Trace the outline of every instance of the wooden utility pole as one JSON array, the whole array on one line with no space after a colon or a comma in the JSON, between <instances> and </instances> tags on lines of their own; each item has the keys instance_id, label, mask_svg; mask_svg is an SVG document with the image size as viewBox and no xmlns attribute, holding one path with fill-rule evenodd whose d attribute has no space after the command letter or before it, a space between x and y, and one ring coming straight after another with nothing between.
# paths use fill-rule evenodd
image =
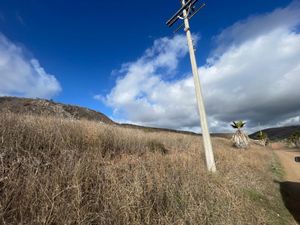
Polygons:
<instances>
[{"instance_id":1,"label":"wooden utility pole","mask_svg":"<svg viewBox=\"0 0 300 225\"><path fill-rule=\"evenodd\" d=\"M205 153L207 169L211 172L216 172L216 168L213 151L211 141L209 130L207 122L205 107L202 93L198 70L192 38L191 32L190 30L189 19L193 17L205 4L203 4L197 9L195 9L195 5L198 0L190 0L185 3L185 0L181 0L182 6L180 10L166 23L170 27L179 19L184 21L184 30L186 33L187 41L189 50L192 69L194 81L195 89L197 103L200 119L200 123L202 131L203 141ZM175 31L178 31L183 25L182 25Z\"/></svg>"}]
</instances>

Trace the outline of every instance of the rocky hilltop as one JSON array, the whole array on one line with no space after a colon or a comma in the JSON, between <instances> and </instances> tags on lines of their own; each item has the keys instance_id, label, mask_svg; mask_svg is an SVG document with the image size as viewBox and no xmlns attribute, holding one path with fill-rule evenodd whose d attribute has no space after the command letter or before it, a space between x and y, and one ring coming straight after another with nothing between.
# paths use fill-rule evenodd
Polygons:
<instances>
[{"instance_id":1,"label":"rocky hilltop","mask_svg":"<svg viewBox=\"0 0 300 225\"><path fill-rule=\"evenodd\" d=\"M37 115L52 116L73 119L83 119L95 121L99 121L108 124L115 124L113 121L103 114L94 110L86 108L73 105L69 105L65 104L57 103L51 100L41 99L18 98L16 97L0 97L0 112L10 112L20 114L30 114Z\"/></svg>"}]
</instances>

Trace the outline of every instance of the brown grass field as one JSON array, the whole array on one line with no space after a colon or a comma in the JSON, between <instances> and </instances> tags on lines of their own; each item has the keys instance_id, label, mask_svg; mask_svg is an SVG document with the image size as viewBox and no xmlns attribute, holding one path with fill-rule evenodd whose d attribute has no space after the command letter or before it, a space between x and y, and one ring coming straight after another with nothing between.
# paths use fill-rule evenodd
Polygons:
<instances>
[{"instance_id":1,"label":"brown grass field","mask_svg":"<svg viewBox=\"0 0 300 225\"><path fill-rule=\"evenodd\" d=\"M18 115L10 113L0 113L0 224L49 224L53 225L74 224L100 224L104 225L117 224L181 224L252 225L259 224L282 225L291 223L291 218L281 199L278 184L273 180L280 179L281 169L274 157L273 152L263 147L253 145L247 151L241 151L232 147L229 139L213 137L213 143L218 173L212 174L206 172L201 138L197 136L165 132L152 132L109 125L86 121L80 121L50 117Z\"/></svg>"}]
</instances>

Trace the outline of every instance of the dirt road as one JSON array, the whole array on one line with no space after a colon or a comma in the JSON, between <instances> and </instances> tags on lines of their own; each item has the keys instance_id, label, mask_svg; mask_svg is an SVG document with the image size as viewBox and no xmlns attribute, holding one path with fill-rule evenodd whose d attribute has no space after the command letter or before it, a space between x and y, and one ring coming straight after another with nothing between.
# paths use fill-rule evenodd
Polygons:
<instances>
[{"instance_id":1,"label":"dirt road","mask_svg":"<svg viewBox=\"0 0 300 225\"><path fill-rule=\"evenodd\" d=\"M285 148L281 148L279 149L275 149L275 153L277 154L285 172L285 174L284 181L280 183L281 194L286 206L294 217L296 221L300 224L300 163L296 163L294 159L296 156L300 156L300 151Z\"/></svg>"}]
</instances>

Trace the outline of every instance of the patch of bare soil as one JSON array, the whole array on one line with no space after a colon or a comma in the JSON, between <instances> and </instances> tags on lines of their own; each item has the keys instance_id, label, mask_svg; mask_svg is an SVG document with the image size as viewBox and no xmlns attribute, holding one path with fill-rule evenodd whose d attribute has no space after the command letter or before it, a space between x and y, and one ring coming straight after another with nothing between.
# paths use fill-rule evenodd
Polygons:
<instances>
[{"instance_id":1,"label":"patch of bare soil","mask_svg":"<svg viewBox=\"0 0 300 225\"><path fill-rule=\"evenodd\" d=\"M286 206L291 213L298 224L300 224L300 163L295 162L295 157L300 155L300 151L296 149L290 149L285 147L280 144L276 144L272 146L276 153L279 158L285 172L284 181L280 183L280 188L283 200Z\"/></svg>"}]
</instances>

